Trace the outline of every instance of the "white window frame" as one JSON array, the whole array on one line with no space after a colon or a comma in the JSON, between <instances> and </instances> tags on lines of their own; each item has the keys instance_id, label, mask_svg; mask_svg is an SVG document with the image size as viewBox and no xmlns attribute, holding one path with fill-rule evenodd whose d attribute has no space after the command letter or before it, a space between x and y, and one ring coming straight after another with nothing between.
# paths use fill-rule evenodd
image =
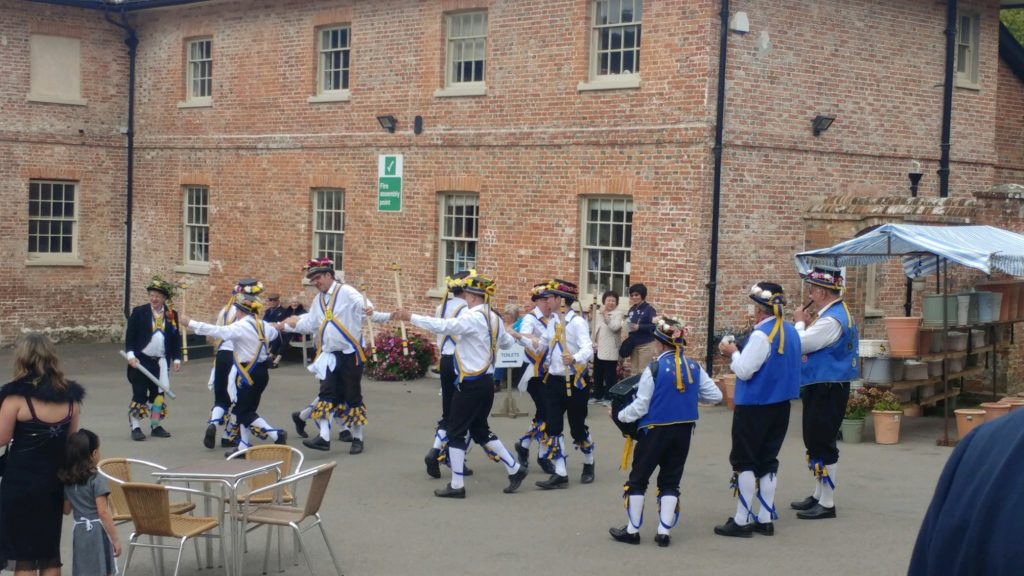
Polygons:
<instances>
[{"instance_id":1,"label":"white window frame","mask_svg":"<svg viewBox=\"0 0 1024 576\"><path fill-rule=\"evenodd\" d=\"M178 108L193 107L204 107L212 105L213 97L213 66L212 37L200 37L187 40L185 44L185 79L186 83L185 92L185 101L178 104ZM202 44L206 44L206 54L195 54L195 49ZM197 92L196 87L197 82L206 87L207 93ZM204 63L206 76L202 76L204 69Z\"/></svg>"},{"instance_id":2,"label":"white window frame","mask_svg":"<svg viewBox=\"0 0 1024 576\"><path fill-rule=\"evenodd\" d=\"M635 210L633 198L629 196L583 196L580 200L580 270L581 302L587 304L599 298L602 293L610 289L616 290L620 295L620 301L623 301L628 289L631 269L632 223ZM603 262L610 261L610 270L601 270ZM599 212L596 219L591 217L591 211L595 209ZM616 262L616 254L622 254L621 265ZM591 279L592 270L598 277L596 282ZM600 211L608 210L608 217L604 218ZM617 218L617 212L622 214L621 220ZM604 276L608 276L608 282L603 282ZM596 263L592 257L592 253L597 257ZM621 229L616 237L616 228Z\"/></svg>"},{"instance_id":3,"label":"white window frame","mask_svg":"<svg viewBox=\"0 0 1024 576\"><path fill-rule=\"evenodd\" d=\"M488 39L488 15L486 10L473 11L445 14L445 53L444 88L435 92L435 97L486 95L486 87ZM481 67L479 79L475 77L475 71L470 71L471 79L467 80L461 76L462 71L459 63L480 62ZM469 28L482 26L482 32ZM470 56L465 58L468 49Z\"/></svg>"},{"instance_id":4,"label":"white window frame","mask_svg":"<svg viewBox=\"0 0 1024 576\"><path fill-rule=\"evenodd\" d=\"M317 58L317 74L316 95L310 97L306 100L311 103L324 102L347 101L350 97L351 67L351 26L346 25L334 25L318 28L316 32ZM327 87L326 77L329 72L328 66L332 64L332 60L335 53L339 55L341 67L336 69L340 76L341 88ZM324 47L332 33L337 33L339 40L344 39L344 45Z\"/></svg>"},{"instance_id":5,"label":"white window frame","mask_svg":"<svg viewBox=\"0 0 1024 576\"><path fill-rule=\"evenodd\" d=\"M312 190L313 221L312 226L312 252L316 258L327 256L333 260L337 270L343 270L344 263L345 190L336 188L317 188ZM326 248L326 244L335 243L335 249Z\"/></svg>"},{"instance_id":6,"label":"white window frame","mask_svg":"<svg viewBox=\"0 0 1024 576\"><path fill-rule=\"evenodd\" d=\"M957 17L956 46L955 62L956 70L956 86L966 88L976 89L980 88L979 71L980 31L980 17L977 13L967 12L960 12Z\"/></svg>"},{"instance_id":7,"label":"white window frame","mask_svg":"<svg viewBox=\"0 0 1024 576\"><path fill-rule=\"evenodd\" d=\"M642 24L643 0L594 0L591 5L589 59L588 79L578 85L578 91L630 88L638 88L640 84L640 65L642 38ZM619 72L602 71L601 65L602 53L608 53L609 64L616 52L619 56ZM620 44L618 49L610 47L606 50L602 50L602 38L606 33L610 39L617 29L620 34ZM622 46L628 30L632 30L635 46L627 50ZM628 52L632 53L633 69L627 72L623 63L623 56ZM632 19L627 21L622 20L628 6L632 8L628 13ZM619 14L610 15L610 9L616 6L620 7Z\"/></svg>"},{"instance_id":8,"label":"white window frame","mask_svg":"<svg viewBox=\"0 0 1024 576\"><path fill-rule=\"evenodd\" d=\"M439 223L438 236L438 286L443 286L445 277L459 271L475 268L479 257L479 228L480 216L479 195L472 192L453 192L439 193L438 204ZM472 229L472 235L467 234L467 223ZM449 257L449 247L453 248L454 257ZM459 248L462 248L462 257L459 257ZM467 208L472 209L470 214ZM468 255L471 250L472 256Z\"/></svg>"},{"instance_id":9,"label":"white window frame","mask_svg":"<svg viewBox=\"0 0 1024 576\"><path fill-rule=\"evenodd\" d=\"M209 268L210 229L209 225L210 205L210 191L208 186L202 185L186 185L182 187L183 193L183 260L185 268L193 268L200 272ZM196 201L196 194L204 196ZM199 258L193 257L198 254Z\"/></svg>"},{"instance_id":10,"label":"white window frame","mask_svg":"<svg viewBox=\"0 0 1024 576\"><path fill-rule=\"evenodd\" d=\"M34 179L29 181L27 204L28 223L26 238L27 265L82 265L79 255L79 225L80 199L78 183L73 181ZM47 245L56 239L60 245L57 250L40 250L42 239L47 239ZM66 251L63 246L65 239L71 244ZM59 204L60 216L54 216L55 209ZM69 189L71 193L70 203L65 197ZM52 231L55 225L60 229L56 232ZM69 207L72 212L70 216L66 213ZM42 231L44 222L46 230ZM33 240L36 244L33 251ZM71 228L65 232L65 227Z\"/></svg>"}]
</instances>

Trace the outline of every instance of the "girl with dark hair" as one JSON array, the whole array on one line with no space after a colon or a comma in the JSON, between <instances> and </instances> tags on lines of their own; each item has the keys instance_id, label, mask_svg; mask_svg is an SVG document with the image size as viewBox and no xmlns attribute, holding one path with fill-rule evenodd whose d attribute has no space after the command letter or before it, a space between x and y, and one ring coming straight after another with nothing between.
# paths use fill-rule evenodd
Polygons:
<instances>
[{"instance_id":1,"label":"girl with dark hair","mask_svg":"<svg viewBox=\"0 0 1024 576\"><path fill-rule=\"evenodd\" d=\"M65 463L58 475L64 485L64 514L73 513L73 576L106 576L118 573L114 557L121 555L121 547L117 532L113 524L108 498L110 492L106 478L99 474L96 468L100 458L100 443L96 434L85 428L70 435L67 446Z\"/></svg>"},{"instance_id":2,"label":"girl with dark hair","mask_svg":"<svg viewBox=\"0 0 1024 576\"><path fill-rule=\"evenodd\" d=\"M15 349L14 380L0 388L0 444L9 444L0 497L0 557L12 562L16 576L25 576L38 573L42 576L59 576L61 567L60 546L62 521L63 487L56 473L64 458L68 434L77 430L80 405L85 393L81 386L66 379L52 343L45 335L34 333L22 337Z\"/></svg>"}]
</instances>

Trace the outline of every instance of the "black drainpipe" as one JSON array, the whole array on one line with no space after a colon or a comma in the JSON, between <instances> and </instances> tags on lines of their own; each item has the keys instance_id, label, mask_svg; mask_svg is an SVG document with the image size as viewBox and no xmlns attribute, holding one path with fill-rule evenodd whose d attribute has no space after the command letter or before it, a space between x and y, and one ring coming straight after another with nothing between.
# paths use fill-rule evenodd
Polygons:
<instances>
[{"instance_id":1,"label":"black drainpipe","mask_svg":"<svg viewBox=\"0 0 1024 576\"><path fill-rule=\"evenodd\" d=\"M720 51L718 71L715 142L713 147L714 157L713 192L711 227L710 268L708 285L708 300L706 354L706 368L709 374L713 372L716 298L717 284L718 249L721 188L723 135L726 87L726 72L729 5L729 0L722 0L720 19Z\"/></svg>"},{"instance_id":2,"label":"black drainpipe","mask_svg":"<svg viewBox=\"0 0 1024 576\"><path fill-rule=\"evenodd\" d=\"M123 7L120 13L121 22L117 22L112 19L108 10L104 10L107 21L123 29L126 34L124 41L128 48L129 62L128 107L127 142L126 198L125 243L124 301L123 306L124 317L128 319L131 309L132 232L133 228L133 179L134 157L134 118L135 96L135 76L138 39L135 30L129 25Z\"/></svg>"},{"instance_id":3,"label":"black drainpipe","mask_svg":"<svg viewBox=\"0 0 1024 576\"><path fill-rule=\"evenodd\" d=\"M940 167L937 172L940 186L939 195L944 198L949 196L949 174L952 104L954 85L954 62L956 38L957 18L957 0L947 0L947 13L945 67L942 126Z\"/></svg>"}]
</instances>

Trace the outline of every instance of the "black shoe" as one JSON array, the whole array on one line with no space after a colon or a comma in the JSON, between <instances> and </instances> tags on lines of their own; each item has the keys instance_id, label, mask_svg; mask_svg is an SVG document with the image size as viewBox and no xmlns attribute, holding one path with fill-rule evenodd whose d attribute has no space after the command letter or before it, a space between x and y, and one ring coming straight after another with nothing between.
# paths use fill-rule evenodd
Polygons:
<instances>
[{"instance_id":1,"label":"black shoe","mask_svg":"<svg viewBox=\"0 0 1024 576\"><path fill-rule=\"evenodd\" d=\"M801 519L819 519L836 518L836 512L835 507L823 507L820 503L816 503L813 507L805 511L798 512L797 517Z\"/></svg>"},{"instance_id":2,"label":"black shoe","mask_svg":"<svg viewBox=\"0 0 1024 576\"><path fill-rule=\"evenodd\" d=\"M349 454L358 454L362 453L364 448L364 444L363 440L359 439L353 439L351 445Z\"/></svg>"},{"instance_id":3,"label":"black shoe","mask_svg":"<svg viewBox=\"0 0 1024 576\"><path fill-rule=\"evenodd\" d=\"M621 528L616 528L614 527L609 529L609 533L614 540L628 544L637 545L640 543L640 537L639 533L629 533L625 526Z\"/></svg>"},{"instance_id":4,"label":"black shoe","mask_svg":"<svg viewBox=\"0 0 1024 576\"><path fill-rule=\"evenodd\" d=\"M274 444L279 445L285 445L287 440L287 435L286 431L282 430L277 430L278 438L274 442Z\"/></svg>"},{"instance_id":5,"label":"black shoe","mask_svg":"<svg viewBox=\"0 0 1024 576\"><path fill-rule=\"evenodd\" d=\"M145 434L141 430L140 428L133 428L131 431L131 439L134 441L144 441L146 438Z\"/></svg>"},{"instance_id":6,"label":"black shoe","mask_svg":"<svg viewBox=\"0 0 1024 576\"><path fill-rule=\"evenodd\" d=\"M163 426L158 426L151 429L151 436L156 437L163 438L167 438L171 437L171 434L161 427Z\"/></svg>"},{"instance_id":7,"label":"black shoe","mask_svg":"<svg viewBox=\"0 0 1024 576\"><path fill-rule=\"evenodd\" d=\"M297 435L302 438L308 438L308 435L305 431L306 422L302 419L299 412L293 412L291 416L294 424L296 428Z\"/></svg>"},{"instance_id":8,"label":"black shoe","mask_svg":"<svg viewBox=\"0 0 1024 576\"><path fill-rule=\"evenodd\" d=\"M718 535L734 537L751 538L753 534L754 525L750 524L743 526L737 525L731 516L724 525L715 526L714 533Z\"/></svg>"},{"instance_id":9,"label":"black shoe","mask_svg":"<svg viewBox=\"0 0 1024 576\"><path fill-rule=\"evenodd\" d=\"M666 534L657 534L655 537L655 541L659 547L667 547L670 545L671 539L670 535Z\"/></svg>"},{"instance_id":10,"label":"black shoe","mask_svg":"<svg viewBox=\"0 0 1024 576\"><path fill-rule=\"evenodd\" d=\"M515 449L519 462L522 467L527 468L529 464L529 449L524 447L518 442L515 443Z\"/></svg>"},{"instance_id":11,"label":"black shoe","mask_svg":"<svg viewBox=\"0 0 1024 576\"><path fill-rule=\"evenodd\" d=\"M440 452L438 449L432 448L424 458L427 474L431 477L436 479L441 477L440 467L440 463L438 459Z\"/></svg>"},{"instance_id":12,"label":"black shoe","mask_svg":"<svg viewBox=\"0 0 1024 576\"><path fill-rule=\"evenodd\" d=\"M330 448L330 442L324 439L317 435L315 438L303 440L302 443L305 446L312 449L323 451L328 451Z\"/></svg>"},{"instance_id":13,"label":"black shoe","mask_svg":"<svg viewBox=\"0 0 1024 576\"><path fill-rule=\"evenodd\" d=\"M203 441L204 446L208 449L213 449L215 446L215 441L217 429L217 425L210 423L206 429Z\"/></svg>"},{"instance_id":14,"label":"black shoe","mask_svg":"<svg viewBox=\"0 0 1024 576\"><path fill-rule=\"evenodd\" d=\"M474 471L470 468L464 464L463 467L463 476L466 477L472 476L474 475Z\"/></svg>"},{"instance_id":15,"label":"black shoe","mask_svg":"<svg viewBox=\"0 0 1024 576\"><path fill-rule=\"evenodd\" d=\"M555 474L555 468L553 462L549 460L542 458L538 455L537 461L539 465L543 472L550 475Z\"/></svg>"},{"instance_id":16,"label":"black shoe","mask_svg":"<svg viewBox=\"0 0 1024 576\"><path fill-rule=\"evenodd\" d=\"M556 474L552 474L547 480L538 481L534 484L540 488L545 490L567 488L569 481L567 476L560 476Z\"/></svg>"},{"instance_id":17,"label":"black shoe","mask_svg":"<svg viewBox=\"0 0 1024 576\"><path fill-rule=\"evenodd\" d=\"M762 535L769 536L774 536L774 526L773 522L761 523L755 520L754 525L754 532Z\"/></svg>"},{"instance_id":18,"label":"black shoe","mask_svg":"<svg viewBox=\"0 0 1024 576\"><path fill-rule=\"evenodd\" d=\"M226 438L221 438L220 442L220 446L223 448L238 447L238 439Z\"/></svg>"},{"instance_id":19,"label":"black shoe","mask_svg":"<svg viewBox=\"0 0 1024 576\"><path fill-rule=\"evenodd\" d=\"M448 498L465 499L465 487L457 489L452 488L450 482L444 489L435 489L434 492L435 496L442 498Z\"/></svg>"},{"instance_id":20,"label":"black shoe","mask_svg":"<svg viewBox=\"0 0 1024 576\"><path fill-rule=\"evenodd\" d=\"M791 508L795 510L804 511L810 509L818 503L818 500L813 497L814 496L810 496L800 501L795 501L790 504Z\"/></svg>"},{"instance_id":21,"label":"black shoe","mask_svg":"<svg viewBox=\"0 0 1024 576\"><path fill-rule=\"evenodd\" d=\"M520 469L516 473L509 475L509 484L503 491L507 494L514 493L520 486L523 480L527 476L528 472L526 467L520 466Z\"/></svg>"},{"instance_id":22,"label":"black shoe","mask_svg":"<svg viewBox=\"0 0 1024 576\"><path fill-rule=\"evenodd\" d=\"M353 438L352 434L350 430L344 429L339 434L339 440L343 442L353 442Z\"/></svg>"},{"instance_id":23,"label":"black shoe","mask_svg":"<svg viewBox=\"0 0 1024 576\"><path fill-rule=\"evenodd\" d=\"M595 477L594 470L594 464L583 464L583 470L580 480L581 484L588 484L594 482Z\"/></svg>"}]
</instances>

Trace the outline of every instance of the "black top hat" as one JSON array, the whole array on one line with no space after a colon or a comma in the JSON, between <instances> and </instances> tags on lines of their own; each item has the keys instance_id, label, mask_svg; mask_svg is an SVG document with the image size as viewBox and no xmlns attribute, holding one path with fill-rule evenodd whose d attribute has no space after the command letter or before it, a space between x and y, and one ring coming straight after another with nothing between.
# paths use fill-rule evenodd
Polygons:
<instances>
[{"instance_id":1,"label":"black top hat","mask_svg":"<svg viewBox=\"0 0 1024 576\"><path fill-rule=\"evenodd\" d=\"M555 278L548 282L545 288L544 295L555 295L576 300L579 292L577 285L568 281Z\"/></svg>"},{"instance_id":2,"label":"black top hat","mask_svg":"<svg viewBox=\"0 0 1024 576\"><path fill-rule=\"evenodd\" d=\"M802 276L805 282L832 290L837 291L842 290L844 283L841 269L828 266L814 266L813 270Z\"/></svg>"},{"instance_id":3,"label":"black top hat","mask_svg":"<svg viewBox=\"0 0 1024 576\"><path fill-rule=\"evenodd\" d=\"M316 259L310 259L303 268L307 279L310 279L320 273L334 273L334 262L326 257Z\"/></svg>"},{"instance_id":4,"label":"black top hat","mask_svg":"<svg viewBox=\"0 0 1024 576\"><path fill-rule=\"evenodd\" d=\"M653 318L653 322L655 326L654 337L668 346L679 347L686 345L685 337L687 330L678 320L664 316Z\"/></svg>"}]
</instances>

